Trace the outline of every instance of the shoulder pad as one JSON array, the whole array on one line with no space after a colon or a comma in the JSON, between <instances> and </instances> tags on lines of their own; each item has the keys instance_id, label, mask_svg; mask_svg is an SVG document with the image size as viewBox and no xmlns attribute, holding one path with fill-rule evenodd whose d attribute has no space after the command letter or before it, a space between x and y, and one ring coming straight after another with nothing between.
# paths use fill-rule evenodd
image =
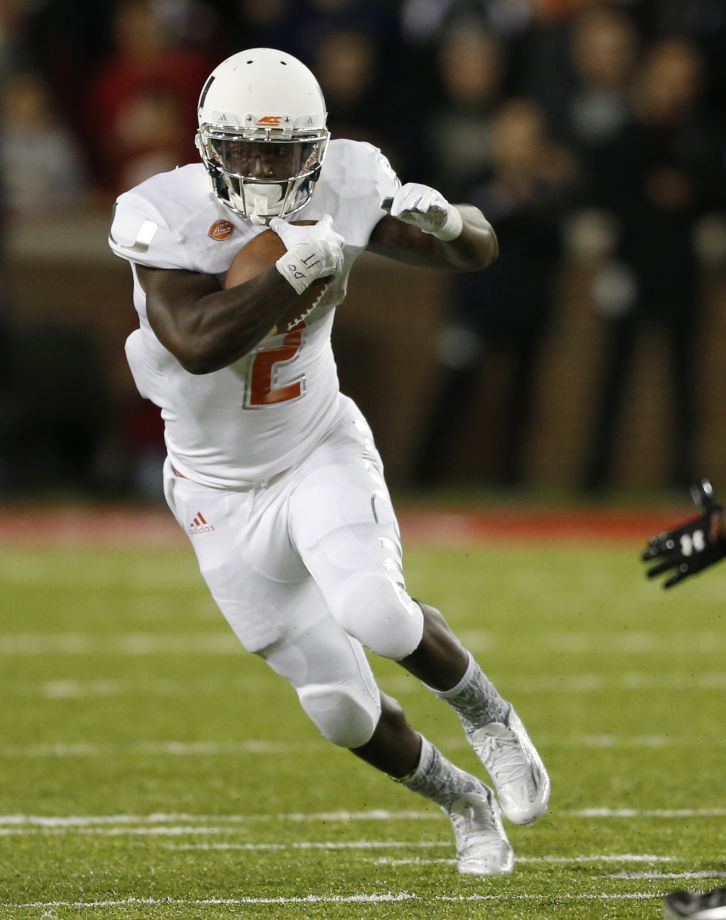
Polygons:
<instances>
[{"instance_id":1,"label":"shoulder pad","mask_svg":"<svg viewBox=\"0 0 726 920\"><path fill-rule=\"evenodd\" d=\"M179 233L171 230L164 218L155 206L140 195L130 192L120 196L115 205L109 237L109 245L114 254L129 261L153 267L166 268L187 268L184 255L183 238Z\"/></svg>"}]
</instances>

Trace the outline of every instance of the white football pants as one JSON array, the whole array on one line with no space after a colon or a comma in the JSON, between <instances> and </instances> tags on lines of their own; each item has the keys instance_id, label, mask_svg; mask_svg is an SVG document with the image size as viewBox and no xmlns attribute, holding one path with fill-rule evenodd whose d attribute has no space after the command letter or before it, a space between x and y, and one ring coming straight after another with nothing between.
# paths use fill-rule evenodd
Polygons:
<instances>
[{"instance_id":1,"label":"white football pants","mask_svg":"<svg viewBox=\"0 0 726 920\"><path fill-rule=\"evenodd\" d=\"M351 400L342 397L338 419L324 439L300 465L256 487L238 491L215 490L174 474L170 461L165 463L165 495L172 512L192 542L204 578L217 604L246 650L261 655L274 670L293 684L305 710L328 740L346 747L358 747L370 740L380 715L380 695L361 645L386 658L401 659L415 650L423 635L423 615L406 591L402 570L402 553L398 526L369 427Z\"/></svg>"}]
</instances>

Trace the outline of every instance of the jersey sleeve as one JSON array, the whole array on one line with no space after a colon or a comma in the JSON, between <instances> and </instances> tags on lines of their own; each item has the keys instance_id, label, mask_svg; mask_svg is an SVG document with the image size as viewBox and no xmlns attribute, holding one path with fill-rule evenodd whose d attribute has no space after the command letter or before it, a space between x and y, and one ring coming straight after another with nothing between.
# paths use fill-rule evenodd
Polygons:
<instances>
[{"instance_id":1,"label":"jersey sleeve","mask_svg":"<svg viewBox=\"0 0 726 920\"><path fill-rule=\"evenodd\" d=\"M353 223L356 227L356 235L359 241L364 247L368 245L368 240L376 224L385 217L388 212L383 207L385 200L393 197L401 184L387 157L376 146L363 142L354 146L356 161L351 171L351 175L346 177L345 188L356 189Z\"/></svg>"},{"instance_id":2,"label":"jersey sleeve","mask_svg":"<svg viewBox=\"0 0 726 920\"><path fill-rule=\"evenodd\" d=\"M358 217L358 232L362 246L367 246L369 237L377 223L386 216L387 210L382 206L387 199L391 199L401 184L388 159L379 148L365 143L359 145L360 169L365 178L361 185L361 195L356 209Z\"/></svg>"},{"instance_id":3,"label":"jersey sleeve","mask_svg":"<svg viewBox=\"0 0 726 920\"><path fill-rule=\"evenodd\" d=\"M163 216L153 203L135 192L127 192L119 197L115 205L109 239L109 245L114 254L128 261L150 267L169 269L188 269L186 251L181 234L171 229Z\"/></svg>"},{"instance_id":4,"label":"jersey sleeve","mask_svg":"<svg viewBox=\"0 0 726 920\"><path fill-rule=\"evenodd\" d=\"M400 183L387 158L378 148L366 142L343 139L334 139L323 167L323 174L314 194L313 201L318 212L333 214L336 228L342 233L348 246L363 250L367 247L370 235L377 223L387 215L382 205L385 199L393 197Z\"/></svg>"},{"instance_id":5,"label":"jersey sleeve","mask_svg":"<svg viewBox=\"0 0 726 920\"><path fill-rule=\"evenodd\" d=\"M396 173L393 169L388 159L378 148L374 148L374 171L376 192L381 203L386 199L394 196L401 183ZM381 208L381 218L386 212Z\"/></svg>"}]
</instances>

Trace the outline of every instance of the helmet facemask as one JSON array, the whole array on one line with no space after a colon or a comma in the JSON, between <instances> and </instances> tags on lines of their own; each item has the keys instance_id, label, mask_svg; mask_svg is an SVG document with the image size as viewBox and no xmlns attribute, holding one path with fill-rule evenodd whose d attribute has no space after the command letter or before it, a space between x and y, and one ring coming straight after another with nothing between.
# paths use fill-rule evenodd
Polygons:
<instances>
[{"instance_id":1,"label":"helmet facemask","mask_svg":"<svg viewBox=\"0 0 726 920\"><path fill-rule=\"evenodd\" d=\"M303 63L285 52L266 48L255 48L238 52L219 64L208 78L201 92L198 109L197 147L210 178L213 192L222 203L243 218L258 224L266 224L274 217L286 217L302 209L310 198L321 169L329 137L326 127L327 114L323 96L315 76Z\"/></svg>"},{"instance_id":2,"label":"helmet facemask","mask_svg":"<svg viewBox=\"0 0 726 920\"><path fill-rule=\"evenodd\" d=\"M327 129L321 128L305 131L292 131L286 128L254 127L246 129L201 124L196 139L199 152L212 181L213 191L222 203L241 216L257 224L266 224L274 217L286 217L302 209L311 196L320 172L329 136Z\"/></svg>"}]
</instances>

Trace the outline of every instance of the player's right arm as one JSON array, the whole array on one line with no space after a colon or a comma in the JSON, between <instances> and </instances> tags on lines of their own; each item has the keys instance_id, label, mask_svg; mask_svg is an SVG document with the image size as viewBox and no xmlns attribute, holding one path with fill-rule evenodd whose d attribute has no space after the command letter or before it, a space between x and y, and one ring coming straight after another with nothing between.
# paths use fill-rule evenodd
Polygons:
<instances>
[{"instance_id":1,"label":"player's right arm","mask_svg":"<svg viewBox=\"0 0 726 920\"><path fill-rule=\"evenodd\" d=\"M343 266L342 238L332 228L332 218L326 216L312 226L293 226L281 221L273 221L273 228L281 237L288 250L274 264L250 280L223 290L214 276L183 270L163 269L137 265L138 279L146 295L147 316L152 329L159 340L177 359L187 371L193 374L207 374L227 366L251 351L292 307L313 281L335 274Z\"/></svg>"},{"instance_id":2,"label":"player's right arm","mask_svg":"<svg viewBox=\"0 0 726 920\"><path fill-rule=\"evenodd\" d=\"M146 295L147 316L152 329L159 340L176 358L187 371L193 374L207 374L227 366L245 355L261 341L284 313L291 308L299 296L274 265L251 280L223 291L214 276L188 271L137 266L137 275Z\"/></svg>"}]
</instances>

